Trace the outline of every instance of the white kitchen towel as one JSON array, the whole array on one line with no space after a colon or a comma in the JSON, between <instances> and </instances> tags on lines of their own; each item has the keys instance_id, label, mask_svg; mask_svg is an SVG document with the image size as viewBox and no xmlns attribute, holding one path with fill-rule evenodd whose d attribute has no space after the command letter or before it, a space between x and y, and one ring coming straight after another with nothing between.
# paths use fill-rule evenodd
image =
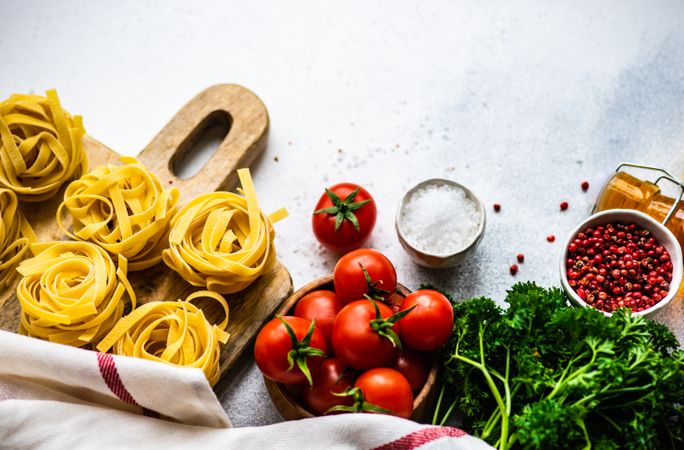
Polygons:
<instances>
[{"instance_id":1,"label":"white kitchen towel","mask_svg":"<svg viewBox=\"0 0 684 450\"><path fill-rule=\"evenodd\" d=\"M134 358L114 356L52 343L0 331L0 448L16 449L137 448L231 448L250 449L279 448L402 449L425 448L486 449L488 445L456 428L427 426L391 416L368 414L350 414L287 422L263 427L230 428L230 422L200 369L184 369Z\"/></svg>"}]
</instances>

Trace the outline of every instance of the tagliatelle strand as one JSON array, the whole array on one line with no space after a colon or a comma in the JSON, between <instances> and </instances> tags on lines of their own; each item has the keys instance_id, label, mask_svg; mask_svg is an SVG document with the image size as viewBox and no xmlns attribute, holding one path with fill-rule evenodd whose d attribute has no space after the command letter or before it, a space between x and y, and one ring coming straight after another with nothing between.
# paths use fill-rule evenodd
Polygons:
<instances>
[{"instance_id":1,"label":"tagliatelle strand","mask_svg":"<svg viewBox=\"0 0 684 450\"><path fill-rule=\"evenodd\" d=\"M167 235L171 219L176 210L179 194L178 188L163 189L158 178L134 158L121 157L124 166L106 165L99 166L71 183L65 191L64 198L57 211L57 221L63 232L73 239L90 241L97 244L113 255L121 254L128 259L130 271L136 271L146 269L160 262L162 249L167 246ZM69 231L63 224L62 218L64 207L68 210L73 220L73 232Z\"/></svg>"},{"instance_id":2,"label":"tagliatelle strand","mask_svg":"<svg viewBox=\"0 0 684 450\"><path fill-rule=\"evenodd\" d=\"M87 156L82 147L82 138L85 133L80 116L71 116L62 108L55 90L48 90L45 97L34 95L15 94L0 103L0 187L8 188L15 192L21 201L35 202L44 200L54 195L65 182L87 171Z\"/></svg>"},{"instance_id":3,"label":"tagliatelle strand","mask_svg":"<svg viewBox=\"0 0 684 450\"><path fill-rule=\"evenodd\" d=\"M228 192L216 192L200 195L183 207L172 220L169 238L169 248L163 251L162 256L164 263L178 273L191 284L224 294L234 293L243 290L275 263L275 253L273 242L275 235L273 223L287 216L287 210L281 209L267 217L259 208L256 192L248 169L239 169L238 174L244 195Z\"/></svg>"},{"instance_id":4,"label":"tagliatelle strand","mask_svg":"<svg viewBox=\"0 0 684 450\"><path fill-rule=\"evenodd\" d=\"M136 297L127 279L127 260L119 255L118 268L107 253L95 244L84 242L61 241L32 244L31 249L36 256L22 262L17 269L22 276L16 291L21 308L19 333L59 343L80 347L97 344L122 316L124 311L124 293L129 295L132 310L136 305Z\"/></svg>"},{"instance_id":5,"label":"tagliatelle strand","mask_svg":"<svg viewBox=\"0 0 684 450\"><path fill-rule=\"evenodd\" d=\"M230 335L224 330L228 324L229 310L227 302L222 296L210 291L197 291L184 300L151 302L143 305L119 320L109 333L97 346L97 350L104 352L113 349L113 354L131 356L161 362L182 367L201 368L212 387L220 377L220 343L226 343ZM223 321L217 325L211 324L200 309L190 302L204 298L213 299L221 305L225 315Z\"/></svg>"},{"instance_id":6,"label":"tagliatelle strand","mask_svg":"<svg viewBox=\"0 0 684 450\"><path fill-rule=\"evenodd\" d=\"M0 188L0 286L9 286L15 278L17 273L16 268L29 250L29 244L36 241L36 237L28 222L18 209L18 201L16 196L13 191L6 189Z\"/></svg>"}]
</instances>

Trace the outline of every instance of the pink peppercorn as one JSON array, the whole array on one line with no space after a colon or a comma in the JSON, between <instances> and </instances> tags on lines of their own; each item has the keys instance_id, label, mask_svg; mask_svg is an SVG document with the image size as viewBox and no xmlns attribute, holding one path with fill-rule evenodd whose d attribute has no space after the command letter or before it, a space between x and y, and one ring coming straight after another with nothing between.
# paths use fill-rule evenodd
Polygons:
<instances>
[{"instance_id":1,"label":"pink peppercorn","mask_svg":"<svg viewBox=\"0 0 684 450\"><path fill-rule=\"evenodd\" d=\"M568 245L568 254L566 260L566 272L568 283L582 299L593 307L606 312L612 312L623 307L636 311L646 310L667 297L672 277L673 266L667 250L656 241L649 231L634 224L614 223L585 228Z\"/></svg>"}]
</instances>

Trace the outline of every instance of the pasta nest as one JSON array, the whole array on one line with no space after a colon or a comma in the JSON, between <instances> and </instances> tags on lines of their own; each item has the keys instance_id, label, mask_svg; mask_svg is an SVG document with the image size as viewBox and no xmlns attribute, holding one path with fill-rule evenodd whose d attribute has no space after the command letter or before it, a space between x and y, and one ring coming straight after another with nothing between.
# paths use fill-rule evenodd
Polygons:
<instances>
[{"instance_id":1,"label":"pasta nest","mask_svg":"<svg viewBox=\"0 0 684 450\"><path fill-rule=\"evenodd\" d=\"M136 297L127 278L127 263L125 257L119 256L118 268L107 253L95 244L84 242L61 241L33 244L31 249L37 255L22 262L17 269L22 276L16 291L21 307L19 333L29 336L78 347L95 345L124 314L124 293L129 295L132 310L136 305Z\"/></svg>"},{"instance_id":2,"label":"pasta nest","mask_svg":"<svg viewBox=\"0 0 684 450\"><path fill-rule=\"evenodd\" d=\"M13 190L21 201L35 202L44 200L54 195L66 181L79 176L87 170L87 156L82 147L82 138L85 133L80 116L71 116L61 107L56 91L48 90L45 97L34 95L15 94L0 103L0 186Z\"/></svg>"},{"instance_id":3,"label":"pasta nest","mask_svg":"<svg viewBox=\"0 0 684 450\"><path fill-rule=\"evenodd\" d=\"M163 189L159 179L134 158L122 157L123 166L107 165L99 166L69 185L64 194L64 199L57 211L57 221L63 232L73 239L89 241L97 244L113 255L122 255L129 261L129 270L136 271L148 268L161 261L161 251L166 247L170 220L175 212L180 193L177 188ZM64 208L68 209L73 221L73 233L65 227L62 218Z\"/></svg>"},{"instance_id":4,"label":"pasta nest","mask_svg":"<svg viewBox=\"0 0 684 450\"><path fill-rule=\"evenodd\" d=\"M228 323L229 307L224 298L218 294L208 291L199 291L187 297L185 301L156 301L144 304L119 321L110 332L97 346L97 350L105 352L112 348L114 354L134 357L161 362L182 367L201 368L212 387L220 377L220 343L226 344L229 335L225 330ZM194 305L192 301L202 299L216 300L223 307L224 319L218 325L212 324L206 319L201 309Z\"/></svg>"},{"instance_id":5,"label":"pasta nest","mask_svg":"<svg viewBox=\"0 0 684 450\"><path fill-rule=\"evenodd\" d=\"M178 273L193 286L200 286L219 293L228 294L243 290L275 264L275 250L273 244L275 234L273 223L287 216L286 210L281 209L268 216L260 210L252 180L248 169L239 169L238 174L244 195L228 192L216 192L200 195L182 208L172 219L169 237L169 248L164 250L162 256L165 264Z\"/></svg>"},{"instance_id":6,"label":"pasta nest","mask_svg":"<svg viewBox=\"0 0 684 450\"><path fill-rule=\"evenodd\" d=\"M24 257L29 249L29 244L36 240L33 231L28 222L18 209L18 201L16 196L13 191L6 189L0 188L0 286L9 286L16 277L16 268Z\"/></svg>"}]
</instances>

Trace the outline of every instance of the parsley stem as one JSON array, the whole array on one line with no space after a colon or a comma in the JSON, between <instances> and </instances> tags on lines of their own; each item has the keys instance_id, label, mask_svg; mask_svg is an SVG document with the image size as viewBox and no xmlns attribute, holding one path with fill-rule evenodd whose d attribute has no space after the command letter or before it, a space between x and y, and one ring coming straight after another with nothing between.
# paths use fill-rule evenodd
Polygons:
<instances>
[{"instance_id":1,"label":"parsley stem","mask_svg":"<svg viewBox=\"0 0 684 450\"><path fill-rule=\"evenodd\" d=\"M582 430L585 441L585 446L582 450L590 450L592 446L591 447L591 442L584 422L582 419L578 418L575 422Z\"/></svg>"},{"instance_id":2,"label":"parsley stem","mask_svg":"<svg viewBox=\"0 0 684 450\"><path fill-rule=\"evenodd\" d=\"M626 388L621 388L611 389L604 392L604 394L613 394L629 392L635 392L645 390L651 387L653 385L651 384L646 384L648 385L630 387Z\"/></svg>"},{"instance_id":3,"label":"parsley stem","mask_svg":"<svg viewBox=\"0 0 684 450\"><path fill-rule=\"evenodd\" d=\"M598 415L602 417L604 419L611 425L616 429L616 431L620 432L621 430L620 426L614 421L606 415L599 411L596 411Z\"/></svg>"},{"instance_id":4,"label":"parsley stem","mask_svg":"<svg viewBox=\"0 0 684 450\"><path fill-rule=\"evenodd\" d=\"M501 413L501 410L497 408L490 417L485 425L483 431L480 436L484 441L490 435L493 430L495 425L496 425L498 420Z\"/></svg>"},{"instance_id":5,"label":"parsley stem","mask_svg":"<svg viewBox=\"0 0 684 450\"><path fill-rule=\"evenodd\" d=\"M455 400L454 400L449 407L442 420L439 425L441 426L445 426L444 425L449 417L450 417L456 405L457 401Z\"/></svg>"},{"instance_id":6,"label":"parsley stem","mask_svg":"<svg viewBox=\"0 0 684 450\"><path fill-rule=\"evenodd\" d=\"M597 355L597 350L592 346L591 348L592 352L592 356L590 361L586 364L573 372L565 379L561 378L552 391L546 398L551 399L567 385L567 383L578 377L582 375L588 371L591 365L595 362ZM574 358L568 365L563 375L565 375L566 372L577 358Z\"/></svg>"},{"instance_id":7,"label":"parsley stem","mask_svg":"<svg viewBox=\"0 0 684 450\"><path fill-rule=\"evenodd\" d=\"M483 337L484 333L484 328L481 322L479 325L479 332L480 362L480 368L495 399L499 408L502 412L501 416L501 433L499 449L504 450L507 448L508 433L509 417L507 413L508 409L502 398L500 393L493 380L490 373L485 365ZM507 390L507 383L504 384Z\"/></svg>"},{"instance_id":8,"label":"parsley stem","mask_svg":"<svg viewBox=\"0 0 684 450\"><path fill-rule=\"evenodd\" d=\"M447 384L443 383L442 384L438 398L432 420L432 424L435 425L437 424L440 408L441 410L441 404L445 391L446 385Z\"/></svg>"}]
</instances>

